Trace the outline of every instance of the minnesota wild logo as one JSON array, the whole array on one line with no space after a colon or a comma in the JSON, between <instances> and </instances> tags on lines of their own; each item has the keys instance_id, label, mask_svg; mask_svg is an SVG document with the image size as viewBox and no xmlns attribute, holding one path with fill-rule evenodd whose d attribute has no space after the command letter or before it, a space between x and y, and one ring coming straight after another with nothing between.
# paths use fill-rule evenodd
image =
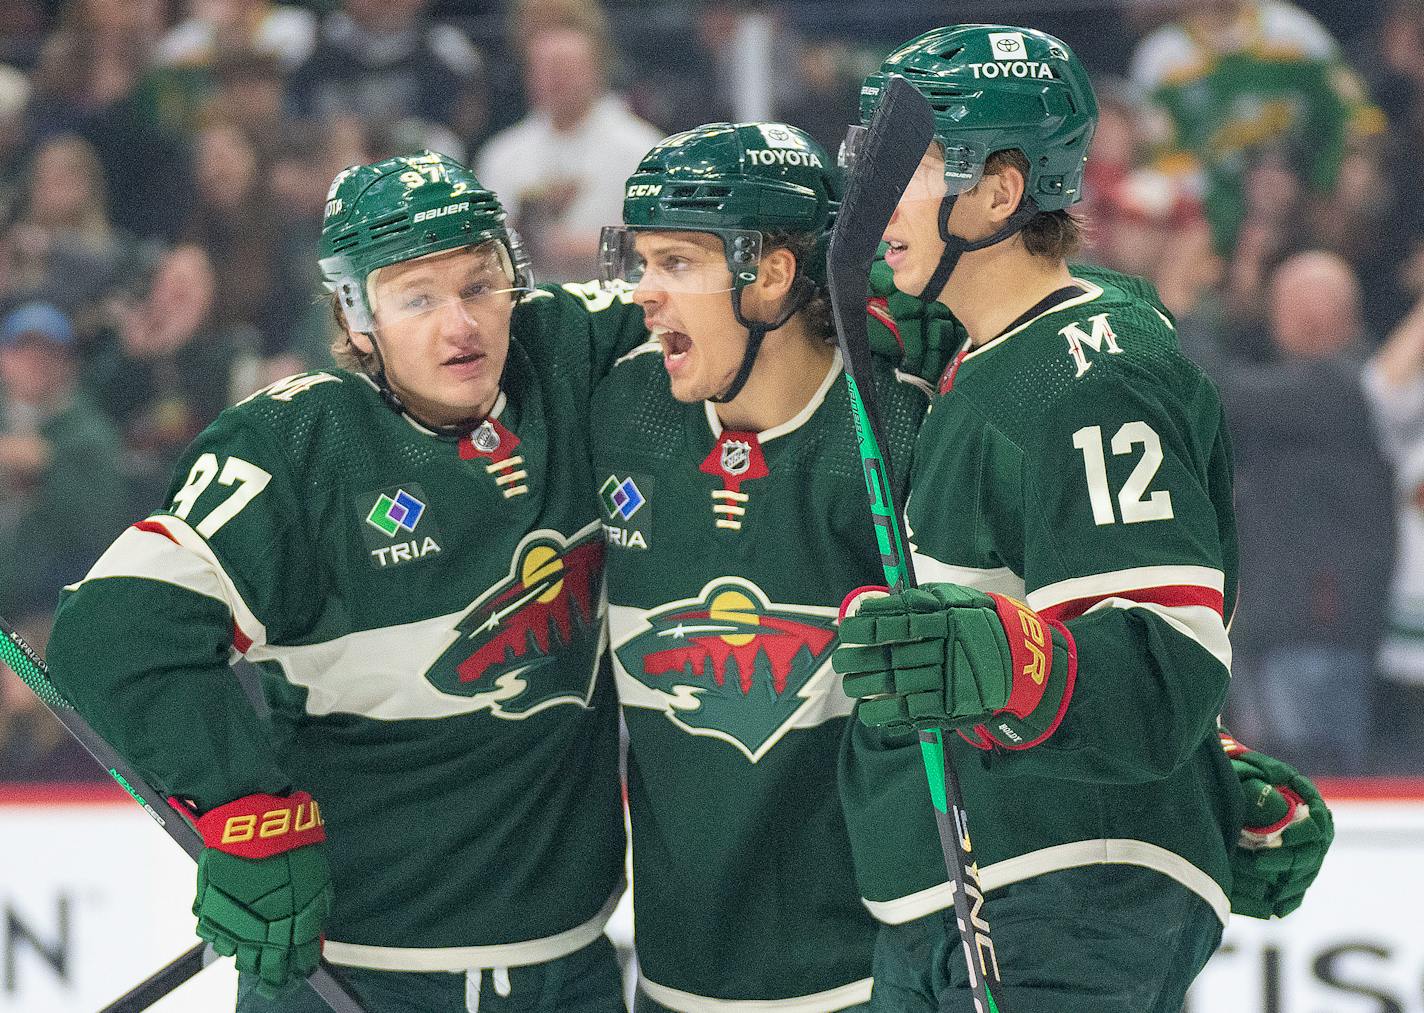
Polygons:
<instances>
[{"instance_id":1,"label":"minnesota wild logo","mask_svg":"<svg viewBox=\"0 0 1424 1013\"><path fill-rule=\"evenodd\" d=\"M773 604L755 584L740 578L721 578L706 585L699 596L646 612L625 607L614 610L613 627L620 699L625 706L663 710L671 721L692 734L721 738L739 749L755 763L793 727L811 727L850 712L850 705L828 668L836 637L834 608Z\"/></svg>"},{"instance_id":2,"label":"minnesota wild logo","mask_svg":"<svg viewBox=\"0 0 1424 1013\"><path fill-rule=\"evenodd\" d=\"M508 577L481 595L457 624L455 640L426 672L425 678L443 693L472 698L498 717L519 719L560 703L586 707L592 694L601 644L601 589L604 543L601 527L595 522L568 539L548 528L527 534L514 552Z\"/></svg>"}]
</instances>

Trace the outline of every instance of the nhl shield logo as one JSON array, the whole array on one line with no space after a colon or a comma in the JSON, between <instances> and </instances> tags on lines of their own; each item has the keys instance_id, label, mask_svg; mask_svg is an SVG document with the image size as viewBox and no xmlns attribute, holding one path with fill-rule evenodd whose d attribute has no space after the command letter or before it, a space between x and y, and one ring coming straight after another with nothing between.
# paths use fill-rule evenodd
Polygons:
<instances>
[{"instance_id":1,"label":"nhl shield logo","mask_svg":"<svg viewBox=\"0 0 1424 1013\"><path fill-rule=\"evenodd\" d=\"M487 418L474 432L471 436L472 445L482 453L490 454L498 449L501 441L498 431Z\"/></svg>"},{"instance_id":2,"label":"nhl shield logo","mask_svg":"<svg viewBox=\"0 0 1424 1013\"><path fill-rule=\"evenodd\" d=\"M751 447L749 441L729 439L722 443L720 463L721 468L727 475L738 476L746 473L750 467L751 457Z\"/></svg>"}]
</instances>

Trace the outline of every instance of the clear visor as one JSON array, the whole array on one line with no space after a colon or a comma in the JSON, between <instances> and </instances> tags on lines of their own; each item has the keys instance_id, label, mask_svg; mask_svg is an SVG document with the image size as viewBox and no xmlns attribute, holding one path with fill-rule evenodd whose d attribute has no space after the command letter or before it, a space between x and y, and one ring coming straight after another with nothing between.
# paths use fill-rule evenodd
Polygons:
<instances>
[{"instance_id":1,"label":"clear visor","mask_svg":"<svg viewBox=\"0 0 1424 1013\"><path fill-rule=\"evenodd\" d=\"M401 324L429 316L453 306L468 317L508 308L518 296L531 290L527 287L514 284L516 273L504 243L492 242L477 250L478 257L468 270L455 273L415 271L392 277L386 267L373 272L368 279L370 301L382 323Z\"/></svg>"},{"instance_id":2,"label":"clear visor","mask_svg":"<svg viewBox=\"0 0 1424 1013\"><path fill-rule=\"evenodd\" d=\"M922 164L906 188L905 195L912 198L925 198L937 195L938 177L942 176L948 194L956 195L973 188L982 177L989 153L980 145L969 142L960 142L950 145L937 139L932 141L926 153L932 157ZM863 125L851 125L839 149L838 163L848 171L853 170L864 149L868 128ZM940 156L944 159L942 173L937 169Z\"/></svg>"},{"instance_id":3,"label":"clear visor","mask_svg":"<svg viewBox=\"0 0 1424 1013\"><path fill-rule=\"evenodd\" d=\"M600 248L600 280L606 284L617 282L669 291L709 293L728 292L756 278L763 238L759 232L742 230L686 231L607 226L602 229Z\"/></svg>"}]
</instances>

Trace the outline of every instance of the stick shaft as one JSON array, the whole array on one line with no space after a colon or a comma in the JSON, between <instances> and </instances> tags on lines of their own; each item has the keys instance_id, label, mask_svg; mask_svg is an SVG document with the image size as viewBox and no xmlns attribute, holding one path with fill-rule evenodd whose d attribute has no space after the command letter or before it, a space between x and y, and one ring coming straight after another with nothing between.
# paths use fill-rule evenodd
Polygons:
<instances>
[{"instance_id":1,"label":"stick shaft","mask_svg":"<svg viewBox=\"0 0 1424 1013\"><path fill-rule=\"evenodd\" d=\"M93 729L51 681L43 658L31 648L6 620L0 617L0 658L40 699L53 715L109 774L192 859L196 860L203 848L203 843L197 831L161 793L121 758L115 749ZM308 979L308 983L335 1013L366 1013L361 1004L332 973L324 961ZM163 976L170 968L164 968L150 981ZM191 950L179 958L179 963L189 958Z\"/></svg>"},{"instance_id":2,"label":"stick shaft","mask_svg":"<svg viewBox=\"0 0 1424 1013\"><path fill-rule=\"evenodd\" d=\"M896 592L916 585L890 477L890 467L882 449L886 446L875 397L865 308L871 263L880 239L905 188L934 136L933 114L925 100L905 79L892 75L868 128L863 148L847 182L846 195L837 218L828 255L828 273L833 311L844 364L881 561L887 585ZM993 994L1000 986L1000 976L976 865L958 778L943 738L944 729L921 729L919 736L941 847L953 888L955 914L964 950L976 1013L1001 1013Z\"/></svg>"}]
</instances>

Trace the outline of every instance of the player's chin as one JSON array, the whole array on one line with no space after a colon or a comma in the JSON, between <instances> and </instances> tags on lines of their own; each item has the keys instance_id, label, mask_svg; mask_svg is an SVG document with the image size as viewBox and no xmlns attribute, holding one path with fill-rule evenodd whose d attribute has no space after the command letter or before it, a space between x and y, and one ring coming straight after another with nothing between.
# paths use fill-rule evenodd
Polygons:
<instances>
[{"instance_id":1,"label":"player's chin","mask_svg":"<svg viewBox=\"0 0 1424 1013\"><path fill-rule=\"evenodd\" d=\"M480 377L468 379L448 386L442 393L442 399L456 417L466 418L487 413L493 406L499 392L498 378Z\"/></svg>"},{"instance_id":2,"label":"player's chin","mask_svg":"<svg viewBox=\"0 0 1424 1013\"><path fill-rule=\"evenodd\" d=\"M890 264L895 288L901 292L911 295L917 295L922 292L928 281L930 273L911 256L907 256L896 264Z\"/></svg>"},{"instance_id":3,"label":"player's chin","mask_svg":"<svg viewBox=\"0 0 1424 1013\"><path fill-rule=\"evenodd\" d=\"M670 391L674 399L682 403L693 403L704 400L716 393L695 376L685 375L670 375Z\"/></svg>"}]
</instances>

